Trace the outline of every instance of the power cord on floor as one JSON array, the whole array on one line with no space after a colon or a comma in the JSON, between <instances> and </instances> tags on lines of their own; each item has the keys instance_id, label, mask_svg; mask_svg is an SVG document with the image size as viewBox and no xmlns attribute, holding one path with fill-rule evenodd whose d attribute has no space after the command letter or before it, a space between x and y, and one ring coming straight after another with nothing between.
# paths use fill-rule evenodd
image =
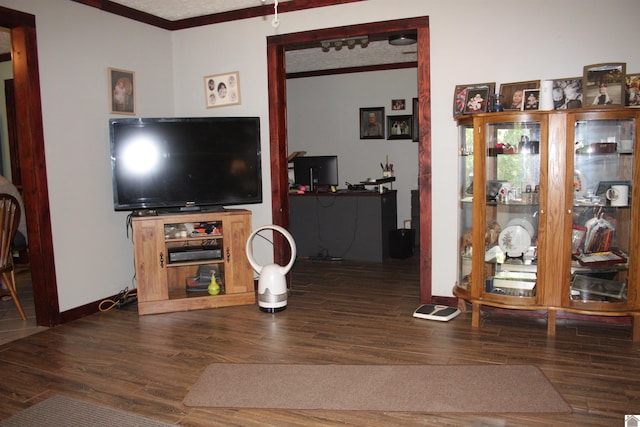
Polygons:
<instances>
[{"instance_id":1,"label":"power cord on floor","mask_svg":"<svg viewBox=\"0 0 640 427\"><path fill-rule=\"evenodd\" d=\"M121 308L129 304L137 302L137 289L130 289L126 288L119 293L119 294L112 298L101 301L98 307L101 312L105 312L110 310L114 308Z\"/></svg>"}]
</instances>

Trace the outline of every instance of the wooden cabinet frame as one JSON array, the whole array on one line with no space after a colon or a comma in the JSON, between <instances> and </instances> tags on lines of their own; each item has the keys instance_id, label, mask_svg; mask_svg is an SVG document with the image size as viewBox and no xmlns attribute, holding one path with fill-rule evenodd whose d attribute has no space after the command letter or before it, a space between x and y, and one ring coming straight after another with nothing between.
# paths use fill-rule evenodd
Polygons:
<instances>
[{"instance_id":1,"label":"wooden cabinet frame","mask_svg":"<svg viewBox=\"0 0 640 427\"><path fill-rule=\"evenodd\" d=\"M135 266L138 292L138 309L140 315L211 308L255 303L255 288L252 269L245 254L245 246L251 231L251 212L244 210L227 210L223 212L176 214L132 218ZM219 265L225 290L223 294L213 296L206 293L187 293L185 289L187 277L194 276L199 265ZM215 240L221 249L221 259L170 263L168 249L178 244L193 245L201 244L205 240ZM191 236L177 240L171 237L165 237L165 225L172 224L194 223L195 222L215 222L220 224L220 235Z\"/></svg>"},{"instance_id":2,"label":"wooden cabinet frame","mask_svg":"<svg viewBox=\"0 0 640 427\"><path fill-rule=\"evenodd\" d=\"M547 333L551 336L555 335L556 312L564 312L600 316L623 316L632 318L632 341L640 341L640 297L638 293L640 260L640 187L640 162L637 157L638 137L640 130L640 111L627 108L596 110L576 110L490 113L458 117L458 125L465 126L473 125L474 155L473 166L474 177L472 235L472 247L481 249L473 252L471 271L481 274L471 274L469 290L456 285L453 294L459 298L461 308L464 301L470 302L472 307L472 327L479 327L481 306L526 310L545 310L548 315ZM626 169L632 175L631 206L619 211L619 215L627 216L628 227L621 228L621 233L629 233L628 268L622 276L626 275L627 298L624 302L571 300L570 295L572 268L568 261L571 257L571 240L574 209L574 139L576 122L584 120L622 120L635 119L635 141L636 153L628 156L628 164L633 164L633 170ZM538 210L537 274L535 297L512 297L485 292L485 231L489 210L494 208L486 202L487 156L486 132L490 123L535 122L540 123L540 188Z\"/></svg>"}]
</instances>

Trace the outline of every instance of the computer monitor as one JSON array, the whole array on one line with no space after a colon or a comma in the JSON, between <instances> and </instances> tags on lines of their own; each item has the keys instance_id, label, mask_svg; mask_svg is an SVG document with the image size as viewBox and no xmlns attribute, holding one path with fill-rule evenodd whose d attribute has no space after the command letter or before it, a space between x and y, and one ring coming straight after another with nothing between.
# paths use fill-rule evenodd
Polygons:
<instances>
[{"instance_id":1,"label":"computer monitor","mask_svg":"<svg viewBox=\"0 0 640 427\"><path fill-rule=\"evenodd\" d=\"M293 159L294 169L294 180L297 185L303 185L308 187L309 191L315 191L322 186L338 186L338 163L337 156L302 156Z\"/></svg>"}]
</instances>

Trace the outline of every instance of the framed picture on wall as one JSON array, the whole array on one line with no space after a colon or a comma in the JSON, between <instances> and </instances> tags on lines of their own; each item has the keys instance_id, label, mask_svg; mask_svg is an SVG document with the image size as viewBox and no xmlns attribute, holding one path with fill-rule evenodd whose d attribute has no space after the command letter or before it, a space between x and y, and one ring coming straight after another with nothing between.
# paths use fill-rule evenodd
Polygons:
<instances>
[{"instance_id":1,"label":"framed picture on wall","mask_svg":"<svg viewBox=\"0 0 640 427\"><path fill-rule=\"evenodd\" d=\"M384 107L369 107L367 108L360 108L360 115L359 113L360 121L360 139L384 139L385 135L384 120L385 116Z\"/></svg>"},{"instance_id":2,"label":"framed picture on wall","mask_svg":"<svg viewBox=\"0 0 640 427\"><path fill-rule=\"evenodd\" d=\"M593 107L597 108L601 107L624 106L625 102L625 93L626 83L625 79L626 67L626 63L605 63L601 64L588 65L584 67L583 79L585 99L583 107Z\"/></svg>"},{"instance_id":3,"label":"framed picture on wall","mask_svg":"<svg viewBox=\"0 0 640 427\"><path fill-rule=\"evenodd\" d=\"M625 106L634 107L640 107L640 74L631 74L626 76L626 81Z\"/></svg>"},{"instance_id":4,"label":"framed picture on wall","mask_svg":"<svg viewBox=\"0 0 640 427\"><path fill-rule=\"evenodd\" d=\"M204 77L206 103L206 107L210 108L240 104L240 91L239 72L232 72L230 73L207 76Z\"/></svg>"},{"instance_id":5,"label":"framed picture on wall","mask_svg":"<svg viewBox=\"0 0 640 427\"><path fill-rule=\"evenodd\" d=\"M413 112L412 119L413 122L412 127L412 142L419 142L419 102L418 98L412 98L412 114Z\"/></svg>"},{"instance_id":6,"label":"framed picture on wall","mask_svg":"<svg viewBox=\"0 0 640 427\"><path fill-rule=\"evenodd\" d=\"M510 110L523 110L524 90L529 89L540 89L540 80L533 80L531 81L526 81L511 83L500 84L500 93L503 97L503 107L505 111Z\"/></svg>"},{"instance_id":7,"label":"framed picture on wall","mask_svg":"<svg viewBox=\"0 0 640 427\"><path fill-rule=\"evenodd\" d=\"M478 89L487 89L487 93L491 95L495 93L495 82L491 82L487 83L481 83L473 84L457 85L454 90L453 109L453 113L454 117L465 113L465 111L467 96L469 90Z\"/></svg>"},{"instance_id":8,"label":"framed picture on wall","mask_svg":"<svg viewBox=\"0 0 640 427\"><path fill-rule=\"evenodd\" d=\"M387 133L388 131L387 139L391 140L394 139L412 139L412 115L397 115L393 116L387 116Z\"/></svg>"},{"instance_id":9,"label":"framed picture on wall","mask_svg":"<svg viewBox=\"0 0 640 427\"><path fill-rule=\"evenodd\" d=\"M406 106L406 104L405 99L393 99L391 105L391 109L394 110L405 110Z\"/></svg>"},{"instance_id":10,"label":"framed picture on wall","mask_svg":"<svg viewBox=\"0 0 640 427\"><path fill-rule=\"evenodd\" d=\"M109 98L110 102L110 114L118 114L135 115L135 72L113 68L109 68L108 71L110 94Z\"/></svg>"}]
</instances>

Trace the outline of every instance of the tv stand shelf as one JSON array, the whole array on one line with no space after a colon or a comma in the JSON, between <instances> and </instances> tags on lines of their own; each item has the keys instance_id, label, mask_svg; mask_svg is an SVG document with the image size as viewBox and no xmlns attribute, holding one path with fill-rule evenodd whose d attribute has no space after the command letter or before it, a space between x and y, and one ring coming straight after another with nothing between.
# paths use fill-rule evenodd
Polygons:
<instances>
[{"instance_id":1,"label":"tv stand shelf","mask_svg":"<svg viewBox=\"0 0 640 427\"><path fill-rule=\"evenodd\" d=\"M154 216L132 217L135 266L138 292L138 310L140 315L193 310L255 303L255 295L253 273L245 253L245 245L251 231L251 211L236 209L222 212L169 214ZM224 291L217 295L210 295L206 292L186 292L186 278L196 277L198 269L201 265L213 266L217 268ZM194 249L196 259L170 261L170 250ZM214 226L212 232L192 233L193 224L205 224ZM200 247L209 249L213 245L221 251L199 252Z\"/></svg>"}]
</instances>

